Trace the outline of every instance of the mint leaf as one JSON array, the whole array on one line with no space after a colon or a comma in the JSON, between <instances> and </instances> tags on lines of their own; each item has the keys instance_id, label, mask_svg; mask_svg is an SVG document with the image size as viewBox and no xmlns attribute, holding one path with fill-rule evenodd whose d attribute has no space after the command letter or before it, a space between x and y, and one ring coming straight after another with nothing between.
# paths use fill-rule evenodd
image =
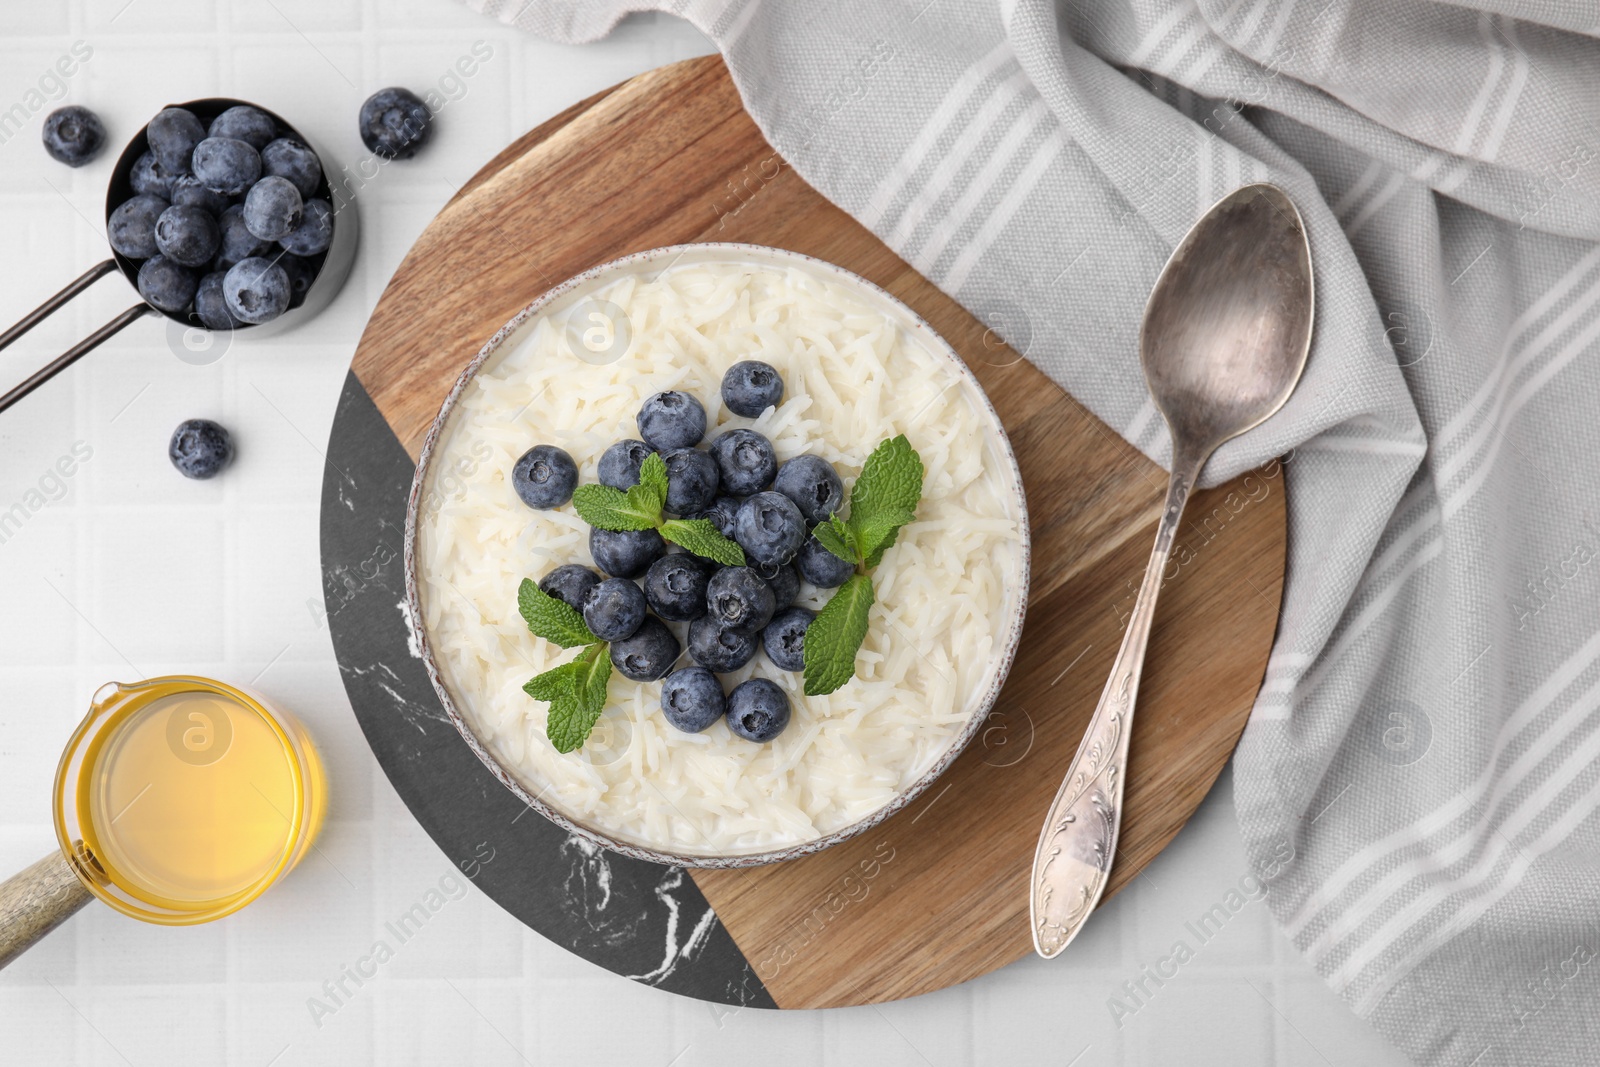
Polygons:
<instances>
[{"instance_id":1,"label":"mint leaf","mask_svg":"<svg viewBox=\"0 0 1600 1067\"><path fill-rule=\"evenodd\" d=\"M807 629L804 640L804 690L807 696L825 695L838 689L853 677L856 656L868 629L869 611L875 599L870 578L857 573L840 587Z\"/></svg>"},{"instance_id":2,"label":"mint leaf","mask_svg":"<svg viewBox=\"0 0 1600 1067\"><path fill-rule=\"evenodd\" d=\"M837 557L853 565L861 563L861 556L855 546L855 535L849 526L834 513L824 522L818 524L813 533L822 546Z\"/></svg>"},{"instance_id":3,"label":"mint leaf","mask_svg":"<svg viewBox=\"0 0 1600 1067\"><path fill-rule=\"evenodd\" d=\"M597 484L578 486L573 495L573 504L579 515L593 527L615 531L626 531L652 529L659 525L661 504L650 505L649 492L637 495L637 486L625 493L613 487Z\"/></svg>"},{"instance_id":4,"label":"mint leaf","mask_svg":"<svg viewBox=\"0 0 1600 1067\"><path fill-rule=\"evenodd\" d=\"M726 566L743 566L747 561L739 545L724 536L709 519L677 519L666 521L661 525L660 532L665 539L684 548L693 554L711 559Z\"/></svg>"},{"instance_id":5,"label":"mint leaf","mask_svg":"<svg viewBox=\"0 0 1600 1067\"><path fill-rule=\"evenodd\" d=\"M663 459L659 453L652 452L641 464L639 484L634 488L652 495L656 502L657 512L664 506L668 491L668 473ZM631 497L634 490L629 490Z\"/></svg>"},{"instance_id":6,"label":"mint leaf","mask_svg":"<svg viewBox=\"0 0 1600 1067\"><path fill-rule=\"evenodd\" d=\"M575 678L577 661L562 664L533 678L523 686L524 690L530 697L538 700L553 702L564 696L572 696L575 692Z\"/></svg>"},{"instance_id":7,"label":"mint leaf","mask_svg":"<svg viewBox=\"0 0 1600 1067\"><path fill-rule=\"evenodd\" d=\"M900 528L915 519L915 513L908 509L892 508L873 512L857 526L854 513L851 520L856 541L868 567L875 566L887 549L893 544Z\"/></svg>"},{"instance_id":8,"label":"mint leaf","mask_svg":"<svg viewBox=\"0 0 1600 1067\"><path fill-rule=\"evenodd\" d=\"M533 633L564 648L592 644L599 641L585 624L580 614L564 602L543 592L529 579L524 579L518 587L518 609Z\"/></svg>"},{"instance_id":9,"label":"mint leaf","mask_svg":"<svg viewBox=\"0 0 1600 1067\"><path fill-rule=\"evenodd\" d=\"M570 753L583 745L605 707L607 685L612 667L608 644L598 643L591 646L566 667L573 668L570 675L571 689L558 695L551 703L547 719L547 736L558 752Z\"/></svg>"}]
</instances>

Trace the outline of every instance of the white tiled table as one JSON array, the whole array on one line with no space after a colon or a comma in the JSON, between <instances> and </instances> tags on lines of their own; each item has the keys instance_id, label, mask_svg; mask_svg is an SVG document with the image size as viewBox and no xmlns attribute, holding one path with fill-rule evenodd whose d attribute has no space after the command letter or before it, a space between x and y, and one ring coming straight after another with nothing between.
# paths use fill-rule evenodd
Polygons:
<instances>
[{"instance_id":1,"label":"white tiled table","mask_svg":"<svg viewBox=\"0 0 1600 1067\"><path fill-rule=\"evenodd\" d=\"M95 688L106 680L187 670L253 684L302 715L320 741L336 788L319 851L261 901L232 918L197 928L151 928L93 905L0 975L0 1064L487 1064L930 1063L1385 1065L1405 1062L1339 1004L1273 927L1263 902L1248 902L1204 945L1186 925L1225 899L1246 872L1226 775L1185 832L1055 965L1030 958L978 982L905 1003L829 1012L732 1012L636 985L571 956L524 928L471 887L445 907L334 1015L314 1020L307 1001L370 947L384 925L454 870L403 808L369 753L345 697L325 627L319 621L318 501L333 405L364 320L414 237L458 186L516 135L580 98L639 71L709 50L694 29L667 17L634 19L599 46L562 48L505 30L443 0L76 0L0 6L0 112L18 102L31 113L24 128L0 144L0 324L6 324L103 255L103 188L120 145L163 103L218 94L255 99L283 113L346 165L362 158L354 115L367 94L390 83L453 97L438 117L435 141L417 159L388 166L360 195L362 248L341 297L316 321L283 337L238 344L209 366L176 359L160 319L144 319L0 419L0 513L20 502L28 515L0 541L0 872L10 873L55 848L48 803L57 755ZM40 121L57 100L33 110L28 93L76 40L94 53L66 83L64 100L92 106L106 121L113 147L95 164L73 172L47 159L37 140ZM0 356L3 389L133 301L115 276ZM198 415L227 424L241 445L236 466L210 484L179 478L163 454L173 426ZM1182 940L1194 956L1138 1005L1123 990ZM449 82L454 63L480 40L494 51L469 80ZM78 441L93 454L58 485L47 474ZM1111 998L1137 1009L1116 1017Z\"/></svg>"}]
</instances>

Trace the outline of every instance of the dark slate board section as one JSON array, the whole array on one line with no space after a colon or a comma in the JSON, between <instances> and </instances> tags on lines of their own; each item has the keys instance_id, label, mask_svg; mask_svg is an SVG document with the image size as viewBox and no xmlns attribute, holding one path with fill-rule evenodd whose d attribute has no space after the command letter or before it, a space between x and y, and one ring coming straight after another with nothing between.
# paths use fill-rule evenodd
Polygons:
<instances>
[{"instance_id":1,"label":"dark slate board section","mask_svg":"<svg viewBox=\"0 0 1600 1067\"><path fill-rule=\"evenodd\" d=\"M408 649L403 570L404 514L414 465L353 372L346 379L328 444L321 509L321 552L327 620L346 689L371 749L402 800L444 853L501 907L551 941L617 974L669 991L719 1004L771 1008L777 1006L685 870L621 857L569 834L526 806L488 772L461 738L440 705L422 663Z\"/></svg>"}]
</instances>

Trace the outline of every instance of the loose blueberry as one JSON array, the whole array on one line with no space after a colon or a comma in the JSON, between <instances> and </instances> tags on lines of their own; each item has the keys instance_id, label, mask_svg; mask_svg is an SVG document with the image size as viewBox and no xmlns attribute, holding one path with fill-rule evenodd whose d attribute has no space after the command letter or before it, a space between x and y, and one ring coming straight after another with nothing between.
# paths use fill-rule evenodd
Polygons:
<instances>
[{"instance_id":1,"label":"loose blueberry","mask_svg":"<svg viewBox=\"0 0 1600 1067\"><path fill-rule=\"evenodd\" d=\"M654 451L641 441L629 439L617 442L606 449L598 462L598 479L601 484L624 490L638 484L640 468L645 459Z\"/></svg>"},{"instance_id":2,"label":"loose blueberry","mask_svg":"<svg viewBox=\"0 0 1600 1067\"><path fill-rule=\"evenodd\" d=\"M171 186L171 202L175 205L195 207L205 211L214 218L220 216L230 205L229 198L206 188L193 175L185 174L174 179Z\"/></svg>"},{"instance_id":3,"label":"loose blueberry","mask_svg":"<svg viewBox=\"0 0 1600 1067\"><path fill-rule=\"evenodd\" d=\"M139 194L120 204L113 212L108 221L107 229L109 244L119 254L135 259L146 259L158 253L155 230L158 219L168 207L167 201L152 194Z\"/></svg>"},{"instance_id":4,"label":"loose blueberry","mask_svg":"<svg viewBox=\"0 0 1600 1067\"><path fill-rule=\"evenodd\" d=\"M854 571L854 565L835 555L823 546L814 535L807 538L797 554L795 562L802 577L811 584L820 588L835 588L845 583Z\"/></svg>"},{"instance_id":5,"label":"loose blueberry","mask_svg":"<svg viewBox=\"0 0 1600 1067\"><path fill-rule=\"evenodd\" d=\"M236 196L245 193L261 177L261 161L258 151L246 142L234 138L216 137L203 139L195 146L191 160L192 172L206 188L223 195Z\"/></svg>"},{"instance_id":6,"label":"loose blueberry","mask_svg":"<svg viewBox=\"0 0 1600 1067\"><path fill-rule=\"evenodd\" d=\"M647 605L645 594L635 582L621 578L608 578L592 587L585 596L582 611L585 623L593 634L602 641L615 642L632 636L640 627L646 617Z\"/></svg>"},{"instance_id":7,"label":"loose blueberry","mask_svg":"<svg viewBox=\"0 0 1600 1067\"><path fill-rule=\"evenodd\" d=\"M230 313L242 323L263 324L275 318L288 308L291 293L287 274L281 266L259 257L252 257L241 261L227 270L224 279L224 293Z\"/></svg>"},{"instance_id":8,"label":"loose blueberry","mask_svg":"<svg viewBox=\"0 0 1600 1067\"><path fill-rule=\"evenodd\" d=\"M182 108L166 108L151 119L146 128L146 136L150 149L166 171L175 175L188 173L191 166L191 158L197 145L206 138L205 127L194 114Z\"/></svg>"},{"instance_id":9,"label":"loose blueberry","mask_svg":"<svg viewBox=\"0 0 1600 1067\"><path fill-rule=\"evenodd\" d=\"M762 642L768 657L780 669L787 671L804 671L804 636L816 614L802 607L792 607L775 616L763 631Z\"/></svg>"},{"instance_id":10,"label":"loose blueberry","mask_svg":"<svg viewBox=\"0 0 1600 1067\"><path fill-rule=\"evenodd\" d=\"M157 196L165 200L170 200L177 175L163 168L152 152L146 151L135 162L130 172L130 184L136 194Z\"/></svg>"},{"instance_id":11,"label":"loose blueberry","mask_svg":"<svg viewBox=\"0 0 1600 1067\"><path fill-rule=\"evenodd\" d=\"M260 149L263 175L282 177L290 181L304 198L310 198L317 193L323 173L319 157L306 145L294 137L283 137L272 141Z\"/></svg>"},{"instance_id":12,"label":"loose blueberry","mask_svg":"<svg viewBox=\"0 0 1600 1067\"><path fill-rule=\"evenodd\" d=\"M673 727L688 733L699 733L723 716L726 709L726 699L720 682L712 672L701 666L690 666L672 672L663 682L661 693L661 705L664 716Z\"/></svg>"},{"instance_id":13,"label":"loose blueberry","mask_svg":"<svg viewBox=\"0 0 1600 1067\"><path fill-rule=\"evenodd\" d=\"M192 419L179 424L169 443L169 457L174 466L184 475L192 479L208 479L220 472L232 458L234 451L230 435L223 427L212 421L203 419Z\"/></svg>"},{"instance_id":14,"label":"loose blueberry","mask_svg":"<svg viewBox=\"0 0 1600 1067\"><path fill-rule=\"evenodd\" d=\"M705 614L707 607L707 586L715 565L709 561L688 553L675 553L660 558L651 564L644 577L644 593L652 610L661 618L670 621L688 621Z\"/></svg>"},{"instance_id":15,"label":"loose blueberry","mask_svg":"<svg viewBox=\"0 0 1600 1067\"><path fill-rule=\"evenodd\" d=\"M637 424L642 440L655 450L663 452L678 448L687 448L699 443L704 436L706 427L706 417L703 405L694 396L678 391L668 391L655 394L646 401L637 417Z\"/></svg>"},{"instance_id":16,"label":"loose blueberry","mask_svg":"<svg viewBox=\"0 0 1600 1067\"><path fill-rule=\"evenodd\" d=\"M359 123L360 136L368 149L381 157L410 159L427 140L430 135L432 116L426 105L413 93L405 88L391 87L379 91L367 99L360 110Z\"/></svg>"},{"instance_id":17,"label":"loose blueberry","mask_svg":"<svg viewBox=\"0 0 1600 1067\"><path fill-rule=\"evenodd\" d=\"M735 497L723 496L717 498L711 506L693 517L710 520L724 536L731 539L734 535L738 511L742 504L741 500Z\"/></svg>"},{"instance_id":18,"label":"loose blueberry","mask_svg":"<svg viewBox=\"0 0 1600 1067\"><path fill-rule=\"evenodd\" d=\"M195 295L198 279L194 272L172 260L159 254L143 262L137 276L137 288L143 298L151 305L161 311L173 314L180 314L187 310Z\"/></svg>"},{"instance_id":19,"label":"loose blueberry","mask_svg":"<svg viewBox=\"0 0 1600 1067\"><path fill-rule=\"evenodd\" d=\"M314 263L307 259L289 252L283 252L272 258L286 271L290 282L291 292L290 308L298 307L303 303L317 272Z\"/></svg>"},{"instance_id":20,"label":"loose blueberry","mask_svg":"<svg viewBox=\"0 0 1600 1067\"><path fill-rule=\"evenodd\" d=\"M742 504L737 517L734 538L753 563L774 565L788 562L794 558L807 534L807 528L799 508L787 497L776 492L767 491L751 496Z\"/></svg>"},{"instance_id":21,"label":"loose blueberry","mask_svg":"<svg viewBox=\"0 0 1600 1067\"><path fill-rule=\"evenodd\" d=\"M312 256L325 252L331 243L333 231L333 210L326 200L319 199L304 201L302 217L298 226L280 241L283 248L300 256Z\"/></svg>"},{"instance_id":22,"label":"loose blueberry","mask_svg":"<svg viewBox=\"0 0 1600 1067\"><path fill-rule=\"evenodd\" d=\"M738 736L756 743L770 742L780 735L788 724L790 717L790 702L783 690L773 682L764 678L751 678L738 686L728 695L726 716L729 727Z\"/></svg>"},{"instance_id":23,"label":"loose blueberry","mask_svg":"<svg viewBox=\"0 0 1600 1067\"><path fill-rule=\"evenodd\" d=\"M665 544L659 533L653 529L634 531L609 531L598 528L592 528L589 537L590 552L596 566L609 575L627 578L634 578L644 573L650 564L664 553Z\"/></svg>"},{"instance_id":24,"label":"loose blueberry","mask_svg":"<svg viewBox=\"0 0 1600 1067\"><path fill-rule=\"evenodd\" d=\"M682 652L680 642L660 620L647 616L635 634L628 638L611 643L610 652L613 664L621 675L632 680L644 682L656 680L667 674Z\"/></svg>"},{"instance_id":25,"label":"loose blueberry","mask_svg":"<svg viewBox=\"0 0 1600 1067\"><path fill-rule=\"evenodd\" d=\"M694 448L676 448L663 453L668 477L668 491L664 507L666 511L680 516L697 513L711 506L716 497L719 481L717 462L707 452Z\"/></svg>"},{"instance_id":26,"label":"loose blueberry","mask_svg":"<svg viewBox=\"0 0 1600 1067\"><path fill-rule=\"evenodd\" d=\"M843 487L840 478L828 462L815 455L802 455L787 461L778 470L774 483L774 489L794 502L808 523L813 525L826 519L840 508L843 502Z\"/></svg>"},{"instance_id":27,"label":"loose blueberry","mask_svg":"<svg viewBox=\"0 0 1600 1067\"><path fill-rule=\"evenodd\" d=\"M771 588L752 567L723 567L711 577L707 586L707 615L724 628L743 634L750 634L760 630L771 620L775 610L775 597Z\"/></svg>"},{"instance_id":28,"label":"loose blueberry","mask_svg":"<svg viewBox=\"0 0 1600 1067\"><path fill-rule=\"evenodd\" d=\"M555 597L581 613L587 593L601 582L600 577L587 567L575 564L559 566L539 581L538 587L544 594Z\"/></svg>"},{"instance_id":29,"label":"loose blueberry","mask_svg":"<svg viewBox=\"0 0 1600 1067\"><path fill-rule=\"evenodd\" d=\"M781 612L792 605L798 597L800 586L800 577L792 563L775 566L757 566L757 570L774 593L775 611Z\"/></svg>"},{"instance_id":30,"label":"loose blueberry","mask_svg":"<svg viewBox=\"0 0 1600 1067\"><path fill-rule=\"evenodd\" d=\"M250 233L243 217L243 204L237 204L227 207L218 217L220 244L214 266L216 270L225 271L248 258L266 256L272 249L271 243L261 240Z\"/></svg>"},{"instance_id":31,"label":"loose blueberry","mask_svg":"<svg viewBox=\"0 0 1600 1067\"><path fill-rule=\"evenodd\" d=\"M249 231L257 238L268 241L280 241L290 236L303 220L303 200L293 184L283 177L269 176L262 178L251 187L244 202L243 218Z\"/></svg>"},{"instance_id":32,"label":"loose blueberry","mask_svg":"<svg viewBox=\"0 0 1600 1067\"><path fill-rule=\"evenodd\" d=\"M518 459L513 468L511 479L513 487L520 499L530 508L541 509L557 508L571 500L578 481L577 466L569 454L556 446L540 444L531 448Z\"/></svg>"},{"instance_id":33,"label":"loose blueberry","mask_svg":"<svg viewBox=\"0 0 1600 1067\"><path fill-rule=\"evenodd\" d=\"M220 246L220 233L218 225L211 215L198 207L174 205L163 211L156 224L154 233L157 246L161 254L184 266L199 267L210 263Z\"/></svg>"},{"instance_id":34,"label":"loose blueberry","mask_svg":"<svg viewBox=\"0 0 1600 1067\"><path fill-rule=\"evenodd\" d=\"M775 451L766 437L750 429L733 429L719 435L711 442L710 453L716 462L722 486L727 492L740 496L748 496L766 489L772 482L778 467Z\"/></svg>"},{"instance_id":35,"label":"loose blueberry","mask_svg":"<svg viewBox=\"0 0 1600 1067\"><path fill-rule=\"evenodd\" d=\"M223 137L244 141L259 151L276 137L276 126L272 118L262 111L248 105L237 105L224 111L213 119L205 134L210 137Z\"/></svg>"},{"instance_id":36,"label":"loose blueberry","mask_svg":"<svg viewBox=\"0 0 1600 1067\"><path fill-rule=\"evenodd\" d=\"M766 408L776 405L782 397L784 384L776 369L765 362L751 360L736 363L725 373L721 387L721 395L725 406L736 415L753 418L760 415Z\"/></svg>"},{"instance_id":37,"label":"loose blueberry","mask_svg":"<svg viewBox=\"0 0 1600 1067\"><path fill-rule=\"evenodd\" d=\"M104 147L106 135L103 125L95 113L84 107L73 105L56 109L45 119L42 129L42 140L46 151L54 159L71 167L80 167L94 159Z\"/></svg>"},{"instance_id":38,"label":"loose blueberry","mask_svg":"<svg viewBox=\"0 0 1600 1067\"><path fill-rule=\"evenodd\" d=\"M747 664L754 655L760 643L758 635L738 633L721 626L709 614L690 622L688 638L690 656L700 665L715 673L726 673L737 670Z\"/></svg>"},{"instance_id":39,"label":"loose blueberry","mask_svg":"<svg viewBox=\"0 0 1600 1067\"><path fill-rule=\"evenodd\" d=\"M194 299L194 310L204 326L212 330L233 329L240 324L228 309L223 288L225 273L214 271L203 276L198 283Z\"/></svg>"}]
</instances>

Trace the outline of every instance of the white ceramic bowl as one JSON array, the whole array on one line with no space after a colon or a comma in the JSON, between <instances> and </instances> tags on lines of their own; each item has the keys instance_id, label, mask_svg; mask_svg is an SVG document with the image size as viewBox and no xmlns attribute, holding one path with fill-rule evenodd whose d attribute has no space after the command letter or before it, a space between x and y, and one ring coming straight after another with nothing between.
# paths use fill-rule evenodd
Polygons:
<instances>
[{"instance_id":1,"label":"white ceramic bowl","mask_svg":"<svg viewBox=\"0 0 1600 1067\"><path fill-rule=\"evenodd\" d=\"M1030 545L1022 480L1009 440L983 390L963 361L926 322L881 288L840 267L795 252L747 244L711 243L653 249L602 264L557 286L526 306L489 341L461 373L425 438L408 501L405 540L405 574L408 606L425 666L441 702L463 738L489 770L528 805L567 830L627 856L678 866L732 868L772 863L816 852L856 835L883 821L925 791L972 740L989 712L1006 677L1020 639L1027 601ZM986 685L967 696L964 724L947 749L910 785L873 813L820 837L777 848L733 853L673 852L628 839L614 829L601 828L564 809L496 756L461 710L465 703L441 670L427 631L419 582L418 521L421 502L427 497L435 459L462 391L524 325L544 313L556 314L630 273L652 275L679 265L712 262L782 269L799 266L847 288L896 323L909 343L919 343L927 353L947 359L981 419L987 424L989 460L999 465L1018 530L1018 568L1002 610L1008 620L982 675Z\"/></svg>"}]
</instances>

